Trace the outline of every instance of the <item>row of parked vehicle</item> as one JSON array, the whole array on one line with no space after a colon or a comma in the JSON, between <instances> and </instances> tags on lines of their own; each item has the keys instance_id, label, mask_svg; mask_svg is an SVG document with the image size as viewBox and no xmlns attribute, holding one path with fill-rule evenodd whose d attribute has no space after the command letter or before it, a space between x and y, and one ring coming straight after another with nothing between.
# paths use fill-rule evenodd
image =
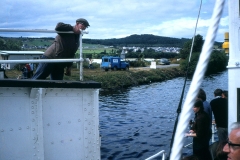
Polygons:
<instances>
[{"instance_id":1,"label":"row of parked vehicle","mask_svg":"<svg viewBox=\"0 0 240 160\"><path fill-rule=\"evenodd\" d=\"M109 56L106 56L102 57L102 59L101 68L105 70L106 71L111 70L109 69L114 70L119 70L123 69L124 70L128 70L129 68L129 63L128 63L124 60L119 57ZM170 65L170 61L168 59L164 58L163 58L159 60L159 64L162 65Z\"/></svg>"}]
</instances>

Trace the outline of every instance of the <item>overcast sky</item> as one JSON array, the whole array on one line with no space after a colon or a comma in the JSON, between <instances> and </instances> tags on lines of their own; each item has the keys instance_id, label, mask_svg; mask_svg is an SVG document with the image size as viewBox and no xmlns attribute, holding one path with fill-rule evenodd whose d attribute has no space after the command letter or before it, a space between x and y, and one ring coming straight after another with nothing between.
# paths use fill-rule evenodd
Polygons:
<instances>
[{"instance_id":1,"label":"overcast sky","mask_svg":"<svg viewBox=\"0 0 240 160\"><path fill-rule=\"evenodd\" d=\"M192 38L201 0L88 0L22 0L0 0L0 28L35 29L46 29L53 30L58 22L62 22L74 25L77 18L84 18L88 20L91 26L88 28L89 34L83 36L85 38L98 39L121 38L129 36L133 34L151 34L161 36L180 38ZM197 30L197 34L203 35L204 40L210 21L214 6L216 0L202 0L202 7ZM224 10L218 32L218 35L216 41L223 42L224 40L224 33L228 31L228 2L226 1ZM39 34L29 33L7 33L0 32L0 36L22 36L26 37L30 36L39 37L55 37L56 34L38 33Z\"/></svg>"}]
</instances>

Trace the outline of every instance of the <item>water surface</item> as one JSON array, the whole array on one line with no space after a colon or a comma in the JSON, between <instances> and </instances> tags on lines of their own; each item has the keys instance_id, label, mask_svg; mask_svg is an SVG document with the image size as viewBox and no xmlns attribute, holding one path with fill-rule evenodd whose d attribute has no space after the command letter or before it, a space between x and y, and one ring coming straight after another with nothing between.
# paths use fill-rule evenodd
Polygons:
<instances>
[{"instance_id":1,"label":"water surface","mask_svg":"<svg viewBox=\"0 0 240 160\"><path fill-rule=\"evenodd\" d=\"M100 109L100 132L102 140L101 143L101 156L102 160L118 160L122 159L127 160L138 160L145 159L153 155L162 150L169 152L170 143L174 124L176 117L176 112L179 102L184 81L184 78L177 78L163 82L134 87L120 91L108 93L102 93L101 91L99 97L100 101L99 105ZM228 73L227 71L205 78L201 86L205 91L207 95L207 101L211 101L214 97L213 93L216 88L220 88L224 90L228 89L227 79L228 81ZM183 150L183 154L191 154L191 147ZM187 93L191 81L188 79L185 93ZM186 144L190 143L192 139L190 138L186 138Z\"/></svg>"}]
</instances>

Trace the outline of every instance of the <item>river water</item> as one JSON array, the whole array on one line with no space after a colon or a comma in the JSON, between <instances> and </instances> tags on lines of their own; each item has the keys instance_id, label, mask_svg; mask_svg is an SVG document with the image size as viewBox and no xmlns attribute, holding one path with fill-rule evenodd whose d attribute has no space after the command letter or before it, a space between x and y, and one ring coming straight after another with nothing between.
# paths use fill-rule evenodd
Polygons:
<instances>
[{"instance_id":1,"label":"river water","mask_svg":"<svg viewBox=\"0 0 240 160\"><path fill-rule=\"evenodd\" d=\"M176 112L179 102L184 81L184 77L182 77L159 83L154 83L147 85L139 86L115 92L107 93L100 92L99 101L101 146L101 160L118 160L122 159L127 160L140 160L145 159L153 155L162 150L165 150L168 154L174 124L176 117ZM228 90L228 72L227 71L205 78L201 86L205 91L207 95L207 101L211 101L214 97L213 93L216 88L220 88L224 90ZM183 154L191 154L191 147L183 150ZM191 80L188 80L186 86L185 95L187 93ZM190 143L192 138L186 138L186 144Z\"/></svg>"}]
</instances>

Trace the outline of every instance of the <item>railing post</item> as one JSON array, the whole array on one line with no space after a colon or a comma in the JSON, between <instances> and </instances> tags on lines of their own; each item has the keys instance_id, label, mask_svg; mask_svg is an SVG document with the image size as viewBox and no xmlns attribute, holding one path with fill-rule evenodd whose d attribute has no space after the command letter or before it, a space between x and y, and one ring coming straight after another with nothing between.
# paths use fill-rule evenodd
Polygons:
<instances>
[{"instance_id":1,"label":"railing post","mask_svg":"<svg viewBox=\"0 0 240 160\"><path fill-rule=\"evenodd\" d=\"M215 131L215 124L212 124L212 143L216 142L215 141L214 137Z\"/></svg>"},{"instance_id":2,"label":"railing post","mask_svg":"<svg viewBox=\"0 0 240 160\"><path fill-rule=\"evenodd\" d=\"M80 66L79 68L80 72L79 70L80 76L80 81L83 81L83 67L82 54L82 37L83 33L81 29L80 33L81 31L79 39L80 43L79 49L79 53L80 57L79 55L80 61Z\"/></svg>"},{"instance_id":3,"label":"railing post","mask_svg":"<svg viewBox=\"0 0 240 160\"><path fill-rule=\"evenodd\" d=\"M82 44L82 38L83 34L88 34L88 31L86 31L80 30L81 34L80 32L79 42L80 41L79 49L79 53L80 57L79 55L80 61L80 68L79 66L80 74L80 81L83 81L83 63L84 59L83 61L82 51L82 47L83 49Z\"/></svg>"}]
</instances>

